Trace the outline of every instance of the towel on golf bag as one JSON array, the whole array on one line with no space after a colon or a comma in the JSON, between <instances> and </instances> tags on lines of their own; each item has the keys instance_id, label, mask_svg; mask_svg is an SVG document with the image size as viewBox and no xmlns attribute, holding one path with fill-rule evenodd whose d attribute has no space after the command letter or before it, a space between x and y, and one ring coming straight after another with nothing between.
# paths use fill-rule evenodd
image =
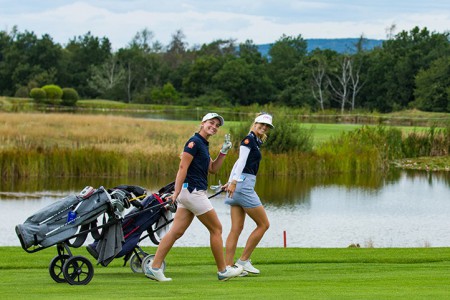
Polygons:
<instances>
[{"instance_id":1,"label":"towel on golf bag","mask_svg":"<svg viewBox=\"0 0 450 300\"><path fill-rule=\"evenodd\" d=\"M167 220L171 220L172 218L172 212L169 210L165 210L164 214L164 218L160 218L156 224L155 225L156 228L160 228L155 232L158 236L160 240L161 239L166 235L170 228L170 223L164 221ZM159 226L159 222L161 219L163 226L161 227Z\"/></svg>"},{"instance_id":2,"label":"towel on golf bag","mask_svg":"<svg viewBox=\"0 0 450 300\"><path fill-rule=\"evenodd\" d=\"M122 246L125 242L124 236L122 228L122 222L118 222L108 227L106 227L103 233L103 237L98 243L96 247L98 253L98 257L97 262L106 267L116 256L122 250Z\"/></svg>"},{"instance_id":3,"label":"towel on golf bag","mask_svg":"<svg viewBox=\"0 0 450 300\"><path fill-rule=\"evenodd\" d=\"M71 238L77 231L79 226L90 223L103 213L106 212L111 205L111 198L108 192L102 186L95 190L90 187L89 193L83 193L86 189L78 195L71 195L64 198L43 208L31 216L22 224L17 225L15 228L17 234L21 240L22 246L25 250L33 246L37 246L48 247ZM74 220L68 220L69 213L75 213Z\"/></svg>"},{"instance_id":4,"label":"towel on golf bag","mask_svg":"<svg viewBox=\"0 0 450 300\"><path fill-rule=\"evenodd\" d=\"M104 230L100 238L96 240L88 246L88 250L93 257L97 259L97 262L103 266L107 266L114 258L124 257L127 262L134 249L141 239L141 235L146 231L151 239L156 244L160 242L155 241L153 227L158 228L158 231L167 231L168 229L172 213L162 205L166 202L156 193L148 196L141 201L139 206L132 208L126 216L122 220L120 228L108 228Z\"/></svg>"}]
</instances>

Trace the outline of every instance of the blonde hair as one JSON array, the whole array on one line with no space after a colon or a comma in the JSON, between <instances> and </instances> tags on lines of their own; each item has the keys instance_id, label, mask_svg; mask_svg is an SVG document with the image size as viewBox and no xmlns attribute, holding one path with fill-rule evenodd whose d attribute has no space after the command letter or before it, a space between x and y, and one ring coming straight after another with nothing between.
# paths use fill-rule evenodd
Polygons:
<instances>
[{"instance_id":1,"label":"blonde hair","mask_svg":"<svg viewBox=\"0 0 450 300\"><path fill-rule=\"evenodd\" d=\"M266 134L263 134L260 138L263 143L266 142L266 141L268 137ZM251 126L250 129L249 134L252 130L253 131L254 126L258 123L254 121ZM265 112L261 112L256 115L255 119L259 116L266 114L269 114Z\"/></svg>"}]
</instances>

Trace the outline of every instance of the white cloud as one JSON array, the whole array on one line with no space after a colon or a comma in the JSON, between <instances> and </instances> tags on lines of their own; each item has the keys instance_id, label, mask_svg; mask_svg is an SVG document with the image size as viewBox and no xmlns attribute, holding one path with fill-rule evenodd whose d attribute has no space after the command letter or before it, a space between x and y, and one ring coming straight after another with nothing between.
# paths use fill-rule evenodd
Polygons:
<instances>
[{"instance_id":1,"label":"white cloud","mask_svg":"<svg viewBox=\"0 0 450 300\"><path fill-rule=\"evenodd\" d=\"M157 6L153 0L149 1L140 0L128 1L114 0L110 1L100 0L85 2L77 2L66 0L56 3L66 3L59 6L55 5L55 1L43 0L40 6L34 10L24 9L19 12L9 3L8 9L3 9L8 1L0 0L0 29L6 30L17 24L20 31L34 31L38 36L47 33L58 43L65 44L73 37L83 35L89 31L95 36L109 38L115 48L125 47L137 32L147 28L153 32L156 40L168 45L172 35L179 29L183 31L190 46L197 44L208 43L214 40L233 38L240 42L250 39L257 44L274 42L284 34L291 36L301 35L305 38L330 38L357 37L363 34L368 38L382 39L386 38L386 29L395 23L397 31L410 30L415 26L426 27L431 31L443 32L450 29L450 5L442 1L434 1L434 5L420 2L408 1L408 6L398 1L389 6L389 1L296 1L280 0L244 1L240 0L218 1L198 1L190 0L162 2ZM22 0L21 9L25 6Z\"/></svg>"}]
</instances>

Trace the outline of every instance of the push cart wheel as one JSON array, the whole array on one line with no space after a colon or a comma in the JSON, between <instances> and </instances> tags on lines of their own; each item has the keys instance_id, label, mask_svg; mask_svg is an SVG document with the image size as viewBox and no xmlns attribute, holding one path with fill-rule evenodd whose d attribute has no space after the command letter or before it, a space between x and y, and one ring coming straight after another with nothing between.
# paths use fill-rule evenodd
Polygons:
<instances>
[{"instance_id":1,"label":"push cart wheel","mask_svg":"<svg viewBox=\"0 0 450 300\"><path fill-rule=\"evenodd\" d=\"M147 273L147 270L152 267L151 266L150 264L151 260L153 260L155 255L151 254L152 255L148 255L143 259L142 264L142 272ZM166 268L166 264L164 259L161 266L164 272Z\"/></svg>"},{"instance_id":2,"label":"push cart wheel","mask_svg":"<svg viewBox=\"0 0 450 300\"><path fill-rule=\"evenodd\" d=\"M63 273L66 280L69 284L74 285L86 285L93 279L94 271L92 263L86 258L82 256L73 256L66 261L63 266Z\"/></svg>"},{"instance_id":3,"label":"push cart wheel","mask_svg":"<svg viewBox=\"0 0 450 300\"><path fill-rule=\"evenodd\" d=\"M136 252L138 253L136 256L136 253L133 254L130 259L130 266L133 272L136 273L143 273L142 264L143 260L147 255L148 257L148 253L144 252Z\"/></svg>"},{"instance_id":4,"label":"push cart wheel","mask_svg":"<svg viewBox=\"0 0 450 300\"><path fill-rule=\"evenodd\" d=\"M50 263L49 268L49 272L51 277L55 282L59 283L63 283L67 282L63 274L63 267L66 260L70 258L70 256L66 254L62 255L58 255L53 258Z\"/></svg>"}]
</instances>

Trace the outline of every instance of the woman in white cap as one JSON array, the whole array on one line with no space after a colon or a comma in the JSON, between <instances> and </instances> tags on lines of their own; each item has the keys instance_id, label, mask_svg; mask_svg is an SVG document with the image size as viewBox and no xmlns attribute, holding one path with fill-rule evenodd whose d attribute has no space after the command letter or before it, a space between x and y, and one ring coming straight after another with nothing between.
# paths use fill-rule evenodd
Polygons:
<instances>
[{"instance_id":1,"label":"woman in white cap","mask_svg":"<svg viewBox=\"0 0 450 300\"><path fill-rule=\"evenodd\" d=\"M231 142L226 138L221 150L216 159L212 160L209 153L209 144L208 139L217 133L218 129L224 124L224 119L219 115L215 113L207 113L202 120L200 130L193 135L185 144L175 182L175 188L172 197L172 201L177 201L178 205L172 226L169 231L162 239L159 245L154 258L150 263L149 267L146 271L146 276L157 281L170 281L172 278L166 278L161 267L166 256L174 244L184 233L196 216L199 220L208 230L210 234L210 244L212 252L216 262L218 279L222 281L238 276L242 273L242 267L226 266L223 251L222 226L214 209L207 195L207 189L208 185L207 178L208 173L216 173L220 168L224 160L226 154L231 147Z\"/></svg>"},{"instance_id":2,"label":"woman in white cap","mask_svg":"<svg viewBox=\"0 0 450 300\"><path fill-rule=\"evenodd\" d=\"M225 203L230 205L231 219L231 228L226 241L226 264L233 265L238 240L244 226L246 214L256 223L256 227L252 232L248 238L244 249L240 257L235 264L237 266L242 266L244 271L241 276L252 274L258 274L261 272L251 264L250 257L256 247L269 227L269 221L265 210L258 195L254 189L256 181L256 177L261 159L260 147L267 138L267 132L274 127L272 123L272 115L265 113L260 113L255 119L252 125L249 133L242 141L240 145L239 157L232 169L228 183L225 186L228 193Z\"/></svg>"}]
</instances>

